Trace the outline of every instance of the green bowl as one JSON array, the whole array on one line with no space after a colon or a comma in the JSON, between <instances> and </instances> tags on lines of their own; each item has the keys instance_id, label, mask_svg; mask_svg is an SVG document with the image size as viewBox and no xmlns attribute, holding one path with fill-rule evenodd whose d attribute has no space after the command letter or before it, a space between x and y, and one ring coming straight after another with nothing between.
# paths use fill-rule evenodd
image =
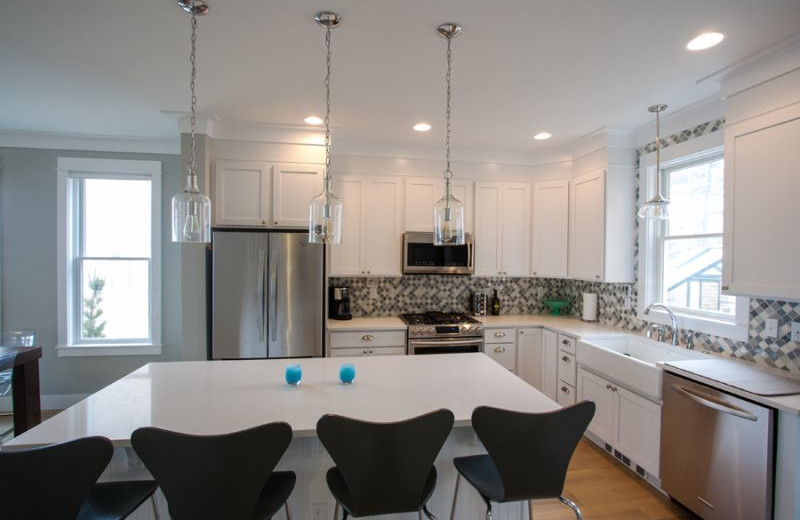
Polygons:
<instances>
[{"instance_id":1,"label":"green bowl","mask_svg":"<svg viewBox=\"0 0 800 520\"><path fill-rule=\"evenodd\" d=\"M565 300L544 300L543 302L551 311L551 315L561 315L561 311L569 306L569 302Z\"/></svg>"}]
</instances>

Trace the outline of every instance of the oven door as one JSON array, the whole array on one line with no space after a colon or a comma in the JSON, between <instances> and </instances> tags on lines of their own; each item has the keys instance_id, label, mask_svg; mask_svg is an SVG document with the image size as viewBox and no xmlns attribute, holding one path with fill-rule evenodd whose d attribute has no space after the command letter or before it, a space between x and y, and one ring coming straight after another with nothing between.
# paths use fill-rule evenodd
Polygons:
<instances>
[{"instance_id":1,"label":"oven door","mask_svg":"<svg viewBox=\"0 0 800 520\"><path fill-rule=\"evenodd\" d=\"M408 343L408 353L411 355L434 354L465 353L483 352L483 337L467 338L459 337L461 338L440 338L418 339L410 339Z\"/></svg>"}]
</instances>

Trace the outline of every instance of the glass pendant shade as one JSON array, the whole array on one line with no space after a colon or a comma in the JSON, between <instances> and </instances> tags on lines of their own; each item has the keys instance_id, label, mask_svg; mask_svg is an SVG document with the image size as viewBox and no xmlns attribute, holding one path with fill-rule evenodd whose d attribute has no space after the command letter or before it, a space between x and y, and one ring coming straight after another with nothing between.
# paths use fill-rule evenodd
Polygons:
<instances>
[{"instance_id":1,"label":"glass pendant shade","mask_svg":"<svg viewBox=\"0 0 800 520\"><path fill-rule=\"evenodd\" d=\"M457 199L447 190L444 196L435 203L434 208L434 245L439 246L462 245L465 243L464 216L464 206L462 202Z\"/></svg>"},{"instance_id":2,"label":"glass pendant shade","mask_svg":"<svg viewBox=\"0 0 800 520\"><path fill-rule=\"evenodd\" d=\"M657 193L652 199L645 204L641 206L637 214L641 218L647 220L665 220L669 218L669 200Z\"/></svg>"},{"instance_id":3,"label":"glass pendant shade","mask_svg":"<svg viewBox=\"0 0 800 520\"><path fill-rule=\"evenodd\" d=\"M211 203L209 198L197 188L196 178L190 174L187 179L187 186L181 191L172 197L172 242L207 243L211 242Z\"/></svg>"},{"instance_id":4,"label":"glass pendant shade","mask_svg":"<svg viewBox=\"0 0 800 520\"><path fill-rule=\"evenodd\" d=\"M341 243L341 231L343 206L341 200L330 190L329 182L326 182L326 186L320 194L311 201L309 216L309 242L323 244L337 244Z\"/></svg>"}]
</instances>

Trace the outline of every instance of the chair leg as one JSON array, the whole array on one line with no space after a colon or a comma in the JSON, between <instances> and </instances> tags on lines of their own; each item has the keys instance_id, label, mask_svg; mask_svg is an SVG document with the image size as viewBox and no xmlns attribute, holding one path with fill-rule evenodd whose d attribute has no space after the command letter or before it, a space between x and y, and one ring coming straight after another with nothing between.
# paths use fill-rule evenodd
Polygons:
<instances>
[{"instance_id":1,"label":"chair leg","mask_svg":"<svg viewBox=\"0 0 800 520\"><path fill-rule=\"evenodd\" d=\"M583 520L582 514L581 513L578 507L575 503L570 500L565 498L561 495L559 498L560 501L570 507L574 512L576 516L577 520Z\"/></svg>"},{"instance_id":2,"label":"chair leg","mask_svg":"<svg viewBox=\"0 0 800 520\"><path fill-rule=\"evenodd\" d=\"M151 504L152 508L153 516L155 520L160 520L160 518L158 512L155 493L153 493L150 498L151 498Z\"/></svg>"},{"instance_id":3,"label":"chair leg","mask_svg":"<svg viewBox=\"0 0 800 520\"><path fill-rule=\"evenodd\" d=\"M284 506L285 508L286 516L287 520L291 520L291 515L288 503L288 499Z\"/></svg>"},{"instance_id":4,"label":"chair leg","mask_svg":"<svg viewBox=\"0 0 800 520\"><path fill-rule=\"evenodd\" d=\"M533 502L532 500L528 500L527 502L528 510L529 520L534 520L533 511Z\"/></svg>"},{"instance_id":5,"label":"chair leg","mask_svg":"<svg viewBox=\"0 0 800 520\"><path fill-rule=\"evenodd\" d=\"M338 516L339 510L340 507L338 502L335 503L334 516L334 520L338 520Z\"/></svg>"},{"instance_id":6,"label":"chair leg","mask_svg":"<svg viewBox=\"0 0 800 520\"><path fill-rule=\"evenodd\" d=\"M425 514L429 520L438 520L436 516L432 514L428 508L427 509L427 504L424 504L422 510ZM422 518L420 513L420 520Z\"/></svg>"},{"instance_id":7,"label":"chair leg","mask_svg":"<svg viewBox=\"0 0 800 520\"><path fill-rule=\"evenodd\" d=\"M451 510L450 520L454 520L455 516L456 504L459 487L461 476L460 472L457 472L457 478L456 482Z\"/></svg>"},{"instance_id":8,"label":"chair leg","mask_svg":"<svg viewBox=\"0 0 800 520\"><path fill-rule=\"evenodd\" d=\"M493 516L492 515L492 511L491 504L487 499L486 503L487 505L486 520L492 520Z\"/></svg>"}]
</instances>

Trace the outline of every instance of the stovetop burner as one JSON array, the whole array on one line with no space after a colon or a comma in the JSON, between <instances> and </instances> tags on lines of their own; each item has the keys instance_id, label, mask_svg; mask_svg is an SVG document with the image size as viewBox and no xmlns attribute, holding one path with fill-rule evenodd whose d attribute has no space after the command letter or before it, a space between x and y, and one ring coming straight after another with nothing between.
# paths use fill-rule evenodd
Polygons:
<instances>
[{"instance_id":1,"label":"stovetop burner","mask_svg":"<svg viewBox=\"0 0 800 520\"><path fill-rule=\"evenodd\" d=\"M408 339L433 338L468 338L483 337L483 326L478 320L464 313L449 313L430 311L425 313L415 314L401 314L402 319L408 324Z\"/></svg>"},{"instance_id":2,"label":"stovetop burner","mask_svg":"<svg viewBox=\"0 0 800 520\"><path fill-rule=\"evenodd\" d=\"M473 323L480 323L478 320L464 313L449 313L434 311L429 311L425 313L405 314L401 315L402 319L409 325L437 325L450 324Z\"/></svg>"}]
</instances>

